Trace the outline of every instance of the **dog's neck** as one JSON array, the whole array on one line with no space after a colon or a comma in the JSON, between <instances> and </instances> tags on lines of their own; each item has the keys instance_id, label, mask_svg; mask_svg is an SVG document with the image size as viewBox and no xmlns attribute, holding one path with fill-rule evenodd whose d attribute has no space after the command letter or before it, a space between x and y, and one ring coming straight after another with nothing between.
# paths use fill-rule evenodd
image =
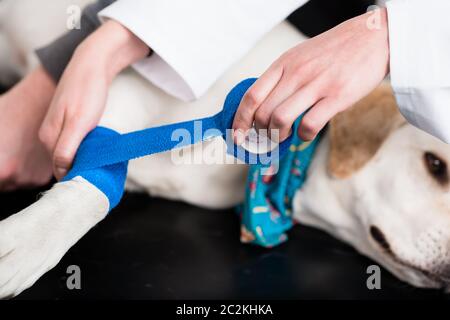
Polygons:
<instances>
[{"instance_id":1,"label":"dog's neck","mask_svg":"<svg viewBox=\"0 0 450 320\"><path fill-rule=\"evenodd\" d=\"M297 192L294 199L294 217L302 224L318 228L326 231L343 241L350 242L360 235L355 234L355 230L359 230L361 228L355 228L355 224L359 223L357 217L354 217L351 208L352 200L348 191L351 186L345 186L348 182L341 180L333 179L329 174L327 168L327 163L329 148L329 142L328 135L325 134L317 149L312 163L308 171L308 177L302 189Z\"/></svg>"}]
</instances>

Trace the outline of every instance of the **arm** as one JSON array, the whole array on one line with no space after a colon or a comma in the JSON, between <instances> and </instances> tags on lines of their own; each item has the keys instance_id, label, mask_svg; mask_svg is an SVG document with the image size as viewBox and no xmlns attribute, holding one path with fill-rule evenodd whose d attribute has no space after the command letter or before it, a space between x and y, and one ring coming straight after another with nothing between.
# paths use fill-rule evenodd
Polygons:
<instances>
[{"instance_id":1,"label":"arm","mask_svg":"<svg viewBox=\"0 0 450 320\"><path fill-rule=\"evenodd\" d=\"M271 65L246 93L234 119L235 141L239 144L243 140L245 132L255 125L258 130L268 130L272 137L283 142L289 135L293 124L300 115L304 113L298 132L302 140L312 140L322 127L337 113L351 106L373 90L384 78L389 70L389 50L386 9L379 9L349 20L328 31L306 41L290 49Z\"/></svg>"},{"instance_id":2,"label":"arm","mask_svg":"<svg viewBox=\"0 0 450 320\"><path fill-rule=\"evenodd\" d=\"M40 130L40 139L53 155L54 171L57 178L63 177L70 167L78 146L88 132L96 126L103 112L109 84L121 70L131 64L157 86L174 95L187 100L200 96L215 82L217 78L246 53L261 37L306 0L269 0L263 2L259 0L234 0L220 1L198 0L194 2L187 2L183 0L122 0L115 2L99 14L106 22L78 46L59 83L53 102ZM155 52L150 58L144 59L149 53L149 46Z\"/></svg>"},{"instance_id":3,"label":"arm","mask_svg":"<svg viewBox=\"0 0 450 320\"><path fill-rule=\"evenodd\" d=\"M447 20L447 13L450 9L450 2L443 0L422 1L418 0L396 0L387 3L387 9L380 10L379 27L372 29L368 28L369 14L363 15L349 21L292 49L272 65L247 93L236 115L234 126L236 130L235 139L238 144L243 140L245 131L251 127L254 120L257 127L261 129L278 130L278 138L282 140L288 136L293 122L305 111L298 133L305 140L312 140L324 125L337 113L352 105L377 86L390 71L392 85L396 96L400 111L410 123L450 144L450 115L448 104L450 97L450 65L448 61L450 53L450 44L447 40L450 34L450 25Z\"/></svg>"},{"instance_id":4,"label":"arm","mask_svg":"<svg viewBox=\"0 0 450 320\"><path fill-rule=\"evenodd\" d=\"M109 21L100 27L78 46L73 55L58 84L57 88L49 109L40 129L39 136L41 140L52 155L55 176L59 179L63 178L70 167L78 147L88 132L96 127L103 113L109 87L112 81L119 72L131 64L148 55L149 48L124 27L113 21Z\"/></svg>"},{"instance_id":5,"label":"arm","mask_svg":"<svg viewBox=\"0 0 450 320\"><path fill-rule=\"evenodd\" d=\"M432 0L428 1L408 0L388 1L387 6L389 21L390 51L390 71L392 84L400 110L405 117L410 123L450 144L450 111L448 103L450 99L450 44L448 40L450 35L450 24L448 20L448 12L450 12L450 2L446 0Z\"/></svg>"},{"instance_id":6,"label":"arm","mask_svg":"<svg viewBox=\"0 0 450 320\"><path fill-rule=\"evenodd\" d=\"M113 19L125 26L153 50L153 55L135 64L134 68L146 78L165 91L184 100L191 100L199 97L234 63L246 54L260 38L308 0L231 0L221 1L199 0L192 1L178 0L119 0L99 13L102 20Z\"/></svg>"},{"instance_id":7,"label":"arm","mask_svg":"<svg viewBox=\"0 0 450 320\"><path fill-rule=\"evenodd\" d=\"M43 66L55 81L59 81L77 46L101 25L97 13L104 22L110 18L119 22L155 51L153 55L134 64L133 67L147 79L168 93L183 100L191 100L199 97L235 62L245 55L262 36L308 0L288 0L281 2L274 0L265 1L253 0L242 1L238 0L218 1L198 0L194 2L188 2L181 0L126 0L100 0L86 8L83 12L81 23L81 30L74 30L64 35L46 47L37 50L37 54Z\"/></svg>"}]
</instances>

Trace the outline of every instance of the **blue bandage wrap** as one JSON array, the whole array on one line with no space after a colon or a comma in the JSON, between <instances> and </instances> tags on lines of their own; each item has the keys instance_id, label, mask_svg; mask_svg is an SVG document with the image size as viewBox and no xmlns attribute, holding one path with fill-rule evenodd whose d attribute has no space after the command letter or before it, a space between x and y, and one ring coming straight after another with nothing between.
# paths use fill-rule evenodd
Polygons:
<instances>
[{"instance_id":1,"label":"blue bandage wrap","mask_svg":"<svg viewBox=\"0 0 450 320\"><path fill-rule=\"evenodd\" d=\"M291 143L292 136L281 143L275 149L264 154L256 154L234 144L231 132L235 114L245 93L256 80L254 77L241 82L228 94L222 111L210 117L150 128L124 134L120 134L110 129L102 127L97 127L84 139L77 152L72 169L63 180L64 181L80 176L89 181L106 195L110 203L110 210L117 206L123 196L128 164L129 160L188 146L215 137L222 136L226 142L228 153L248 164L266 164L267 158L272 161L277 159L287 152ZM185 130L190 133L191 140L187 142L174 138L174 133L178 130Z\"/></svg>"}]
</instances>

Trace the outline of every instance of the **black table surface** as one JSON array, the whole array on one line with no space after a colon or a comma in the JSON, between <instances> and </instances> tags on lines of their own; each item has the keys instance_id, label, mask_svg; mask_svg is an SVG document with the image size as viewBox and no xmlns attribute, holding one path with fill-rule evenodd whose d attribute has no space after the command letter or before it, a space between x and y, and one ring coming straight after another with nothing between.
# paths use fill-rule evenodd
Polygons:
<instances>
[{"instance_id":1,"label":"black table surface","mask_svg":"<svg viewBox=\"0 0 450 320\"><path fill-rule=\"evenodd\" d=\"M71 249L57 266L40 279L34 286L23 293L16 299L243 299L445 299L449 297L439 291L414 288L398 280L386 271L381 271L381 290L368 290L366 283L368 276L366 268L374 263L343 243L318 230L298 225L289 232L289 242L272 249L265 249L254 246L241 244L239 240L239 220L232 210L215 211L202 209L182 203L152 198L142 194L127 194L121 204L102 222L94 228ZM35 201L40 190L31 190L0 194L1 211L0 218L5 218ZM69 290L66 285L67 267L77 265L81 270L81 290Z\"/></svg>"}]
</instances>

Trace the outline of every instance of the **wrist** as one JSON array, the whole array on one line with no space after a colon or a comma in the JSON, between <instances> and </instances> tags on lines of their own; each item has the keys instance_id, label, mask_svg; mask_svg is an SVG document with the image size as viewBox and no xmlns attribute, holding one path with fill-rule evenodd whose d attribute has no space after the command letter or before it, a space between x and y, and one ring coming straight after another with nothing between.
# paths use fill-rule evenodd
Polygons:
<instances>
[{"instance_id":1,"label":"wrist","mask_svg":"<svg viewBox=\"0 0 450 320\"><path fill-rule=\"evenodd\" d=\"M385 64L385 75L389 74L389 61L390 53L389 38L388 17L386 8L378 8L362 15L357 18L359 24L365 38L365 42L372 46L372 52L376 52Z\"/></svg>"},{"instance_id":2,"label":"wrist","mask_svg":"<svg viewBox=\"0 0 450 320\"><path fill-rule=\"evenodd\" d=\"M376 23L372 26L368 21L367 26L371 31L375 31L375 35L373 36L377 39L375 41L380 51L380 57L381 55L385 64L385 69L384 73L386 76L389 72L390 66L390 52L389 37L388 16L386 8L376 8L374 14Z\"/></svg>"},{"instance_id":3,"label":"wrist","mask_svg":"<svg viewBox=\"0 0 450 320\"><path fill-rule=\"evenodd\" d=\"M146 57L150 51L149 47L126 28L113 20L109 20L98 29L77 48L76 53L80 53L89 57L94 61L96 65L103 68L108 79L111 82L116 75L129 66L137 61Z\"/></svg>"}]
</instances>

